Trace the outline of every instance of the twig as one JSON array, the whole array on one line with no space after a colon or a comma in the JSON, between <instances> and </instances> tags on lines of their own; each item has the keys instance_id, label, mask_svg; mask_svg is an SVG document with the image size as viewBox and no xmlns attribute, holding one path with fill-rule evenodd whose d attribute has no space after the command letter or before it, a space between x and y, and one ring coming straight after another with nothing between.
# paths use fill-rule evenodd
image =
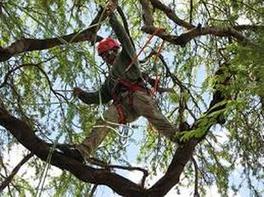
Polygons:
<instances>
[{"instance_id":1,"label":"twig","mask_svg":"<svg viewBox=\"0 0 264 197\"><path fill-rule=\"evenodd\" d=\"M92 188L91 193L90 191L89 197L93 197L98 185L96 183Z\"/></svg>"},{"instance_id":2,"label":"twig","mask_svg":"<svg viewBox=\"0 0 264 197\"><path fill-rule=\"evenodd\" d=\"M2 192L5 188L5 187L9 185L9 184L12 180L15 175L16 175L19 170L23 165L25 163L35 154L31 153L27 155L18 163L18 164L13 170L9 176L1 183L0 188L0 192Z\"/></svg>"},{"instance_id":3,"label":"twig","mask_svg":"<svg viewBox=\"0 0 264 197\"><path fill-rule=\"evenodd\" d=\"M93 20L88 28L80 32L75 32L64 36L45 39L34 39L24 38L16 41L9 46L4 48L0 46L0 62L6 61L16 54L29 51L40 50L48 49L60 45L67 43L71 43L87 41L91 41L92 45L94 40L99 41L103 39L101 36L96 35L97 26L101 25L98 21L102 14L103 10L101 10L103 9L99 10L96 16Z\"/></svg>"},{"instance_id":4,"label":"twig","mask_svg":"<svg viewBox=\"0 0 264 197\"><path fill-rule=\"evenodd\" d=\"M183 27L187 29L191 29L196 27L195 26L187 22L186 22L178 17L173 11L173 10L161 2L162 1L156 0L150 0L154 8L156 8L164 12L168 17L170 19L178 25Z\"/></svg>"},{"instance_id":5,"label":"twig","mask_svg":"<svg viewBox=\"0 0 264 197\"><path fill-rule=\"evenodd\" d=\"M23 67L34 66L38 67L40 64L47 62L53 59L54 57L55 56L51 57L44 61L40 62L36 64L31 63L23 64L20 65L11 69L8 71L7 72L5 75L4 80L0 85L0 89L4 87L7 83L9 76L14 72L19 69Z\"/></svg>"},{"instance_id":6,"label":"twig","mask_svg":"<svg viewBox=\"0 0 264 197\"><path fill-rule=\"evenodd\" d=\"M124 166L116 165L109 165L103 161L100 160L95 158L89 158L89 162L92 164L97 165L106 169L110 169L109 170L114 168L119 169L131 171L138 170L136 171L140 171L144 174L143 175L141 182L141 186L144 187L145 182L146 178L148 175L149 174L147 170L139 167Z\"/></svg>"}]
</instances>

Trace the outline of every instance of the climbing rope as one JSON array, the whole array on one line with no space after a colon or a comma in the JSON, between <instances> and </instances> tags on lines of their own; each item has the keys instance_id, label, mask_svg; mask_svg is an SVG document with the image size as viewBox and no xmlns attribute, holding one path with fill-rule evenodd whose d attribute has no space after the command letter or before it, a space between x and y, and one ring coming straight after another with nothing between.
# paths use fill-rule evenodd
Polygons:
<instances>
[{"instance_id":1,"label":"climbing rope","mask_svg":"<svg viewBox=\"0 0 264 197\"><path fill-rule=\"evenodd\" d=\"M52 155L55 149L57 144L58 144L58 141L62 135L62 133L60 133L56 138L52 146L49 151L49 153L45 162L45 167L43 171L42 172L41 177L38 184L37 188L37 192L36 197L41 197L46 179L47 175L48 175L48 171L50 167L50 163L51 161Z\"/></svg>"},{"instance_id":2,"label":"climbing rope","mask_svg":"<svg viewBox=\"0 0 264 197\"><path fill-rule=\"evenodd\" d=\"M141 49L138 53L138 54L134 56L132 60L128 66L125 70L124 73L128 72L129 70L137 60L139 56L144 50L151 41L156 34L160 31L162 30L160 28L156 28L156 29L153 34L150 35L148 39L145 43Z\"/></svg>"}]
</instances>

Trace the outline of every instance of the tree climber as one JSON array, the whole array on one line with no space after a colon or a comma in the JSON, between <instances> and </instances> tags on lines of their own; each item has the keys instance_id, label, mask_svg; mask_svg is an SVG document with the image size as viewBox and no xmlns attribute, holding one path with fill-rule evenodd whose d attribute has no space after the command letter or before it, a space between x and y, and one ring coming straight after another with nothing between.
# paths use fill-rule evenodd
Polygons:
<instances>
[{"instance_id":1,"label":"tree climber","mask_svg":"<svg viewBox=\"0 0 264 197\"><path fill-rule=\"evenodd\" d=\"M96 125L100 125L93 128L91 132L81 144L70 146L59 145L58 148L65 153L65 155L76 159L82 161L90 156L106 137L109 131L109 127L117 127L118 123L123 124L132 122L141 116L146 117L156 130L168 138L172 140L175 133L176 129L159 110L148 88L146 88L146 82L149 78L140 72L137 58L134 46L131 41L129 36L123 27L117 19L113 12L109 16L112 28L121 44L122 50L118 41L111 38L106 38L99 42L97 49L99 55L110 67L109 75L99 90L94 92L87 92L77 87L73 89L73 94L87 104L94 104L107 103L112 100L113 102L103 114L103 118L96 121ZM150 84L154 85L154 79L149 79ZM117 123L114 125L110 124L112 123Z\"/></svg>"}]
</instances>

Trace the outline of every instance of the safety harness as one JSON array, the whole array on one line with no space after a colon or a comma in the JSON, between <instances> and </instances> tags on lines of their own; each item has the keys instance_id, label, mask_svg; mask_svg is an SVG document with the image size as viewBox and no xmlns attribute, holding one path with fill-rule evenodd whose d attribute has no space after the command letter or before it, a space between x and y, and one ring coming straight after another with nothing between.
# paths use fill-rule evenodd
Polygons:
<instances>
[{"instance_id":1,"label":"safety harness","mask_svg":"<svg viewBox=\"0 0 264 197\"><path fill-rule=\"evenodd\" d=\"M121 98L120 93L123 92L128 92L127 96L128 96L130 106L133 107L133 93L137 91L140 91L147 92L149 95L151 92L149 88L147 88L145 81L141 80L138 81L140 82L134 82L134 83L128 80L122 79L118 79L115 86L112 91L113 104L114 104L117 110L118 116L119 116L118 121L121 124L126 124L126 117L124 111L123 105L121 103Z\"/></svg>"},{"instance_id":2,"label":"safety harness","mask_svg":"<svg viewBox=\"0 0 264 197\"><path fill-rule=\"evenodd\" d=\"M145 82L145 78L139 80L139 82L132 83L131 81L124 79L119 78L115 86L112 90L112 93L113 103L116 107L119 118L118 117L119 124L126 124L126 118L123 107L120 101L121 97L120 96L120 92L128 91L129 103L130 106L133 107L133 93L136 91L143 91L148 93L149 94L155 94L158 88L160 80L157 74L156 79L149 79L153 82L154 80L154 84L150 83L152 87L152 89L148 88ZM144 50L148 44L149 44L153 37L159 33L164 31L164 29L160 28L156 28L153 34L151 35L150 36L145 44L141 49L139 53L135 56L134 56L132 60L126 69L124 73L128 72L129 70L134 64L137 60L139 56ZM160 53L165 41L163 41L161 45L159 47L154 63L156 62L157 58L157 57ZM119 89L121 86L121 91ZM122 90L126 89L123 91Z\"/></svg>"}]
</instances>

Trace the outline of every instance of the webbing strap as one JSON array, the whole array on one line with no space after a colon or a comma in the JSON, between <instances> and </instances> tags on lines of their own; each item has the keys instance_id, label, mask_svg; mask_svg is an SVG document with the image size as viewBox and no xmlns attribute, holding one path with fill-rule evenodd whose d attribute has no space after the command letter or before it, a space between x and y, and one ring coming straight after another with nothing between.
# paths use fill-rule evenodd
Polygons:
<instances>
[{"instance_id":1,"label":"webbing strap","mask_svg":"<svg viewBox=\"0 0 264 197\"><path fill-rule=\"evenodd\" d=\"M126 115L125 117L123 106L119 103L115 103L115 105L118 115L118 120L119 124L125 124L126 122Z\"/></svg>"},{"instance_id":2,"label":"webbing strap","mask_svg":"<svg viewBox=\"0 0 264 197\"><path fill-rule=\"evenodd\" d=\"M120 84L124 85L128 90L130 92L134 92L138 90L145 91L146 89L137 83L132 83L131 81L123 79L120 79L118 80Z\"/></svg>"}]
</instances>

